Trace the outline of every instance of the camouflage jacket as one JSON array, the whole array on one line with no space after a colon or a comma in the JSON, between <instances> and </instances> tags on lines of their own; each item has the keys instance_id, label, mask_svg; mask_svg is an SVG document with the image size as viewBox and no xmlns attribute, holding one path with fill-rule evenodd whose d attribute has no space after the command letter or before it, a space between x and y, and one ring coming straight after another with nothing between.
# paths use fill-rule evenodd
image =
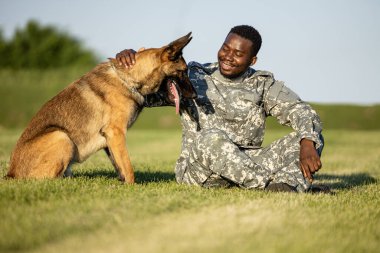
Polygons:
<instances>
[{"instance_id":1,"label":"camouflage jacket","mask_svg":"<svg viewBox=\"0 0 380 253\"><path fill-rule=\"evenodd\" d=\"M290 126L297 132L300 139L305 138L315 141L317 149L321 144L319 137L322 130L320 118L313 109L280 81L275 80L272 73L265 71L258 71L250 68L241 76L234 79L224 78L219 71L217 63L211 64L201 64L191 61L188 65L190 79L198 94L197 98L193 100L182 100L180 109L183 134L181 154L176 165L176 179L180 181L188 163L190 147L194 143L202 129L209 129L216 128L224 131L235 144L242 148L260 148L264 137L266 116L275 116L280 124ZM164 94L157 94L146 96L145 107L170 105L164 98Z\"/></svg>"}]
</instances>

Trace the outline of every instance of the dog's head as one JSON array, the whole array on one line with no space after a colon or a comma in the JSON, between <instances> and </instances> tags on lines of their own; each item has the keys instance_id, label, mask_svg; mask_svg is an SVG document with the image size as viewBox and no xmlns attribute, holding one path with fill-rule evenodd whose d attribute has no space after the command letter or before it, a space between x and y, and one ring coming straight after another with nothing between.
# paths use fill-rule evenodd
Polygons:
<instances>
[{"instance_id":1,"label":"dog's head","mask_svg":"<svg viewBox=\"0 0 380 253\"><path fill-rule=\"evenodd\" d=\"M161 59L162 63L162 70L166 77L164 82L170 83L174 83L176 87L184 98L194 98L197 96L196 92L191 83L187 73L188 71L187 65L182 55L182 51L185 46L192 40L191 32L186 35L172 42L166 46L162 47Z\"/></svg>"},{"instance_id":2,"label":"dog's head","mask_svg":"<svg viewBox=\"0 0 380 253\"><path fill-rule=\"evenodd\" d=\"M161 48L150 48L140 51L135 55L136 61L132 67L128 69L118 63L115 59L109 58L111 65L115 69L118 76L129 84L129 86L134 88L144 95L150 94L156 92L160 89L166 89L170 92L170 87L174 87L179 94L186 98L195 98L197 94L191 83L187 73L187 65L182 55L182 49L192 40L191 33L190 33Z\"/></svg>"}]
</instances>

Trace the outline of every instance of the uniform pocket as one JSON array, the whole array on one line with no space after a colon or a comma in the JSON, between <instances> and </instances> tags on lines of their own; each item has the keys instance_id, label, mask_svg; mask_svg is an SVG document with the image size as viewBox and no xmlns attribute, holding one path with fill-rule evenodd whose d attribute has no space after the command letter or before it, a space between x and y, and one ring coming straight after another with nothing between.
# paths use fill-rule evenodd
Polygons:
<instances>
[{"instance_id":1,"label":"uniform pocket","mask_svg":"<svg viewBox=\"0 0 380 253\"><path fill-rule=\"evenodd\" d=\"M261 95L254 91L250 91L242 89L233 89L229 94L226 100L226 119L237 121L241 121L249 119L252 115L251 116L252 112L255 112L261 108Z\"/></svg>"}]
</instances>

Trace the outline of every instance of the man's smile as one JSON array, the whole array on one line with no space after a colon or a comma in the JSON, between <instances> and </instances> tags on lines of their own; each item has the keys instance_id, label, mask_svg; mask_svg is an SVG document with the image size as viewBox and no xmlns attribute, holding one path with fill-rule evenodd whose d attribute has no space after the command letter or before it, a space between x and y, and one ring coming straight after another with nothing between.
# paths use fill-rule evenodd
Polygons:
<instances>
[{"instance_id":1,"label":"man's smile","mask_svg":"<svg viewBox=\"0 0 380 253\"><path fill-rule=\"evenodd\" d=\"M220 63L220 67L224 70L228 71L234 69L235 67L234 65L227 61L221 61Z\"/></svg>"}]
</instances>

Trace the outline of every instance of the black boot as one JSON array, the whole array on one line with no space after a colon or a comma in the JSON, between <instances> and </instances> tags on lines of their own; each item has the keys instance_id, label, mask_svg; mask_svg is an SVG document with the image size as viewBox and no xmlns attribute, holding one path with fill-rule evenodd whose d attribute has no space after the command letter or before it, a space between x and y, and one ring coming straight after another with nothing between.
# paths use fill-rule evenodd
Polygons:
<instances>
[{"instance_id":1,"label":"black boot","mask_svg":"<svg viewBox=\"0 0 380 253\"><path fill-rule=\"evenodd\" d=\"M265 190L273 192L297 192L296 188L285 183L270 183L265 189Z\"/></svg>"}]
</instances>

